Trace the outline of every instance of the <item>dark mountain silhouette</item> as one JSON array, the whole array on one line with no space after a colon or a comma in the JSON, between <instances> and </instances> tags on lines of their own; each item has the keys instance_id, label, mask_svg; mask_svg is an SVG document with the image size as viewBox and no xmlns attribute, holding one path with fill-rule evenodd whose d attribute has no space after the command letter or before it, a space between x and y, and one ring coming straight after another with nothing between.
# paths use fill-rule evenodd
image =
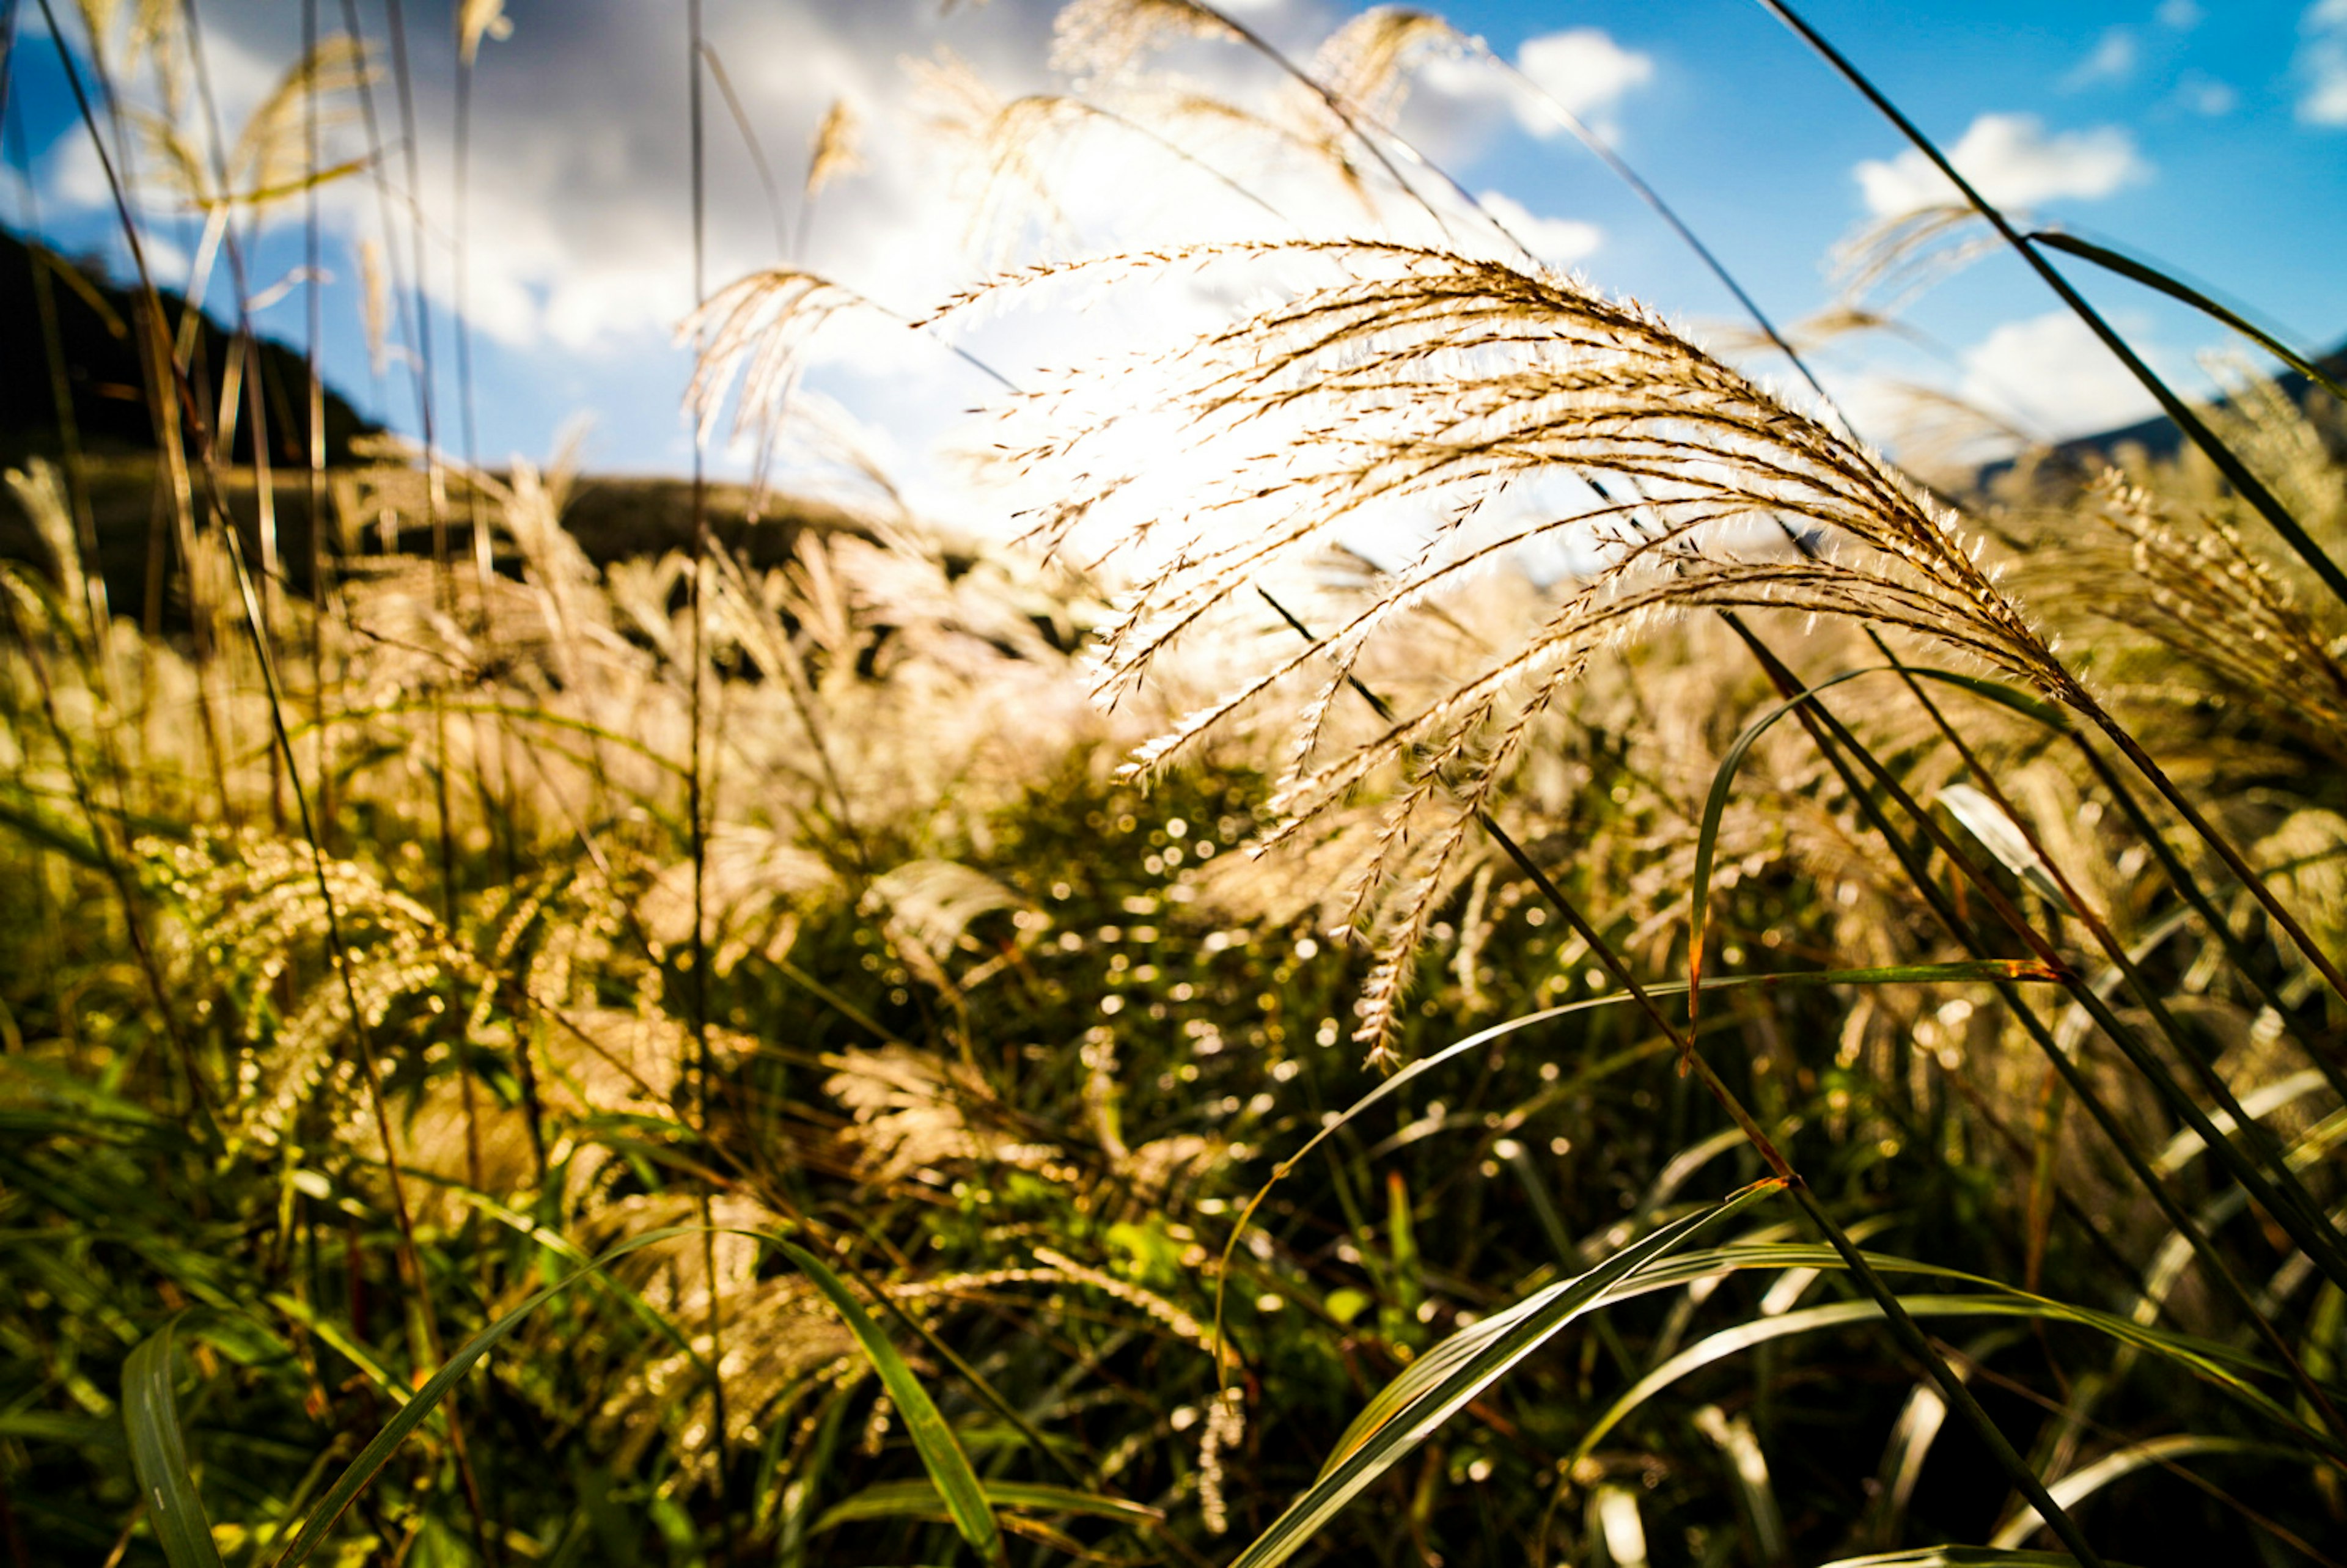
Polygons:
<instances>
[{"instance_id":1,"label":"dark mountain silhouette","mask_svg":"<svg viewBox=\"0 0 2347 1568\"><path fill-rule=\"evenodd\" d=\"M67 258L0 230L0 448L13 454L56 451L60 438L56 372L61 367L80 440L94 454L153 451L157 435L145 390L138 324L147 303L138 289L116 286L96 267ZM302 354L265 339L257 341L254 363L264 398L272 463L281 466L306 464L308 371ZM195 339L191 380L216 410L232 334L206 314ZM328 462L345 461L352 439L379 430L329 386L323 397ZM36 269L46 273L62 365L52 360ZM252 462L252 422L249 415L240 418L231 462ZM168 331L178 332L187 303L175 292L159 291ZM193 428L181 432L190 452L195 446Z\"/></svg>"},{"instance_id":2,"label":"dark mountain silhouette","mask_svg":"<svg viewBox=\"0 0 2347 1568\"><path fill-rule=\"evenodd\" d=\"M2125 447L2135 447L2155 460L2175 456L2186 444L2181 430L2164 415L2128 425L2071 439L2051 446L2036 457L2036 468L2041 475L2072 472L2089 475L2098 472ZM2292 370L2274 376L2274 384L2294 403L2304 405L2311 395L2327 398L2304 374ZM2347 343L2312 362L2334 380L2347 382ZM1982 477L1984 481L2014 466L2010 459L1984 467ZM2229 398L2217 398L2218 406L2227 405Z\"/></svg>"}]
</instances>

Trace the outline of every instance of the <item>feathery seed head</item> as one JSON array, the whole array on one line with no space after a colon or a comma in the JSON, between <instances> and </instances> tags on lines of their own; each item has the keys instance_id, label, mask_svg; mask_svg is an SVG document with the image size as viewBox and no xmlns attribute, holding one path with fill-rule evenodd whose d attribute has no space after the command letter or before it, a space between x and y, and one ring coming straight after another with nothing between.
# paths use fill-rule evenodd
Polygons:
<instances>
[{"instance_id":1,"label":"feathery seed head","mask_svg":"<svg viewBox=\"0 0 2347 1568\"><path fill-rule=\"evenodd\" d=\"M1073 0L1055 17L1051 67L1075 77L1113 77L1128 72L1143 55L1183 37L1234 39L1240 36L1225 16L1196 0Z\"/></svg>"}]
</instances>

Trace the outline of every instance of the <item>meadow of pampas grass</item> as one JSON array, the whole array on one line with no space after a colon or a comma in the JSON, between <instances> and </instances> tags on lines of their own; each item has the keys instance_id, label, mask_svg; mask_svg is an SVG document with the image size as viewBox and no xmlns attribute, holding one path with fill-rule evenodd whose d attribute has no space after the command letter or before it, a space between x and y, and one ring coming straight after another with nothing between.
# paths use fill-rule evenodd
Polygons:
<instances>
[{"instance_id":1,"label":"meadow of pampas grass","mask_svg":"<svg viewBox=\"0 0 2347 1568\"><path fill-rule=\"evenodd\" d=\"M0 1539L61 1561L948 1561L1170 1563L1442 1563L2328 1561L2343 1510L2341 977L2347 910L2340 605L2211 456L1930 487L1808 392L1771 386L1656 311L1539 264L1395 127L1415 72L1496 61L1428 13L1375 6L1295 58L1203 0L1076 0L1053 33L1062 90L1004 98L948 56L917 69L958 153L983 277L917 324L1001 387L972 476L1019 546L938 530L807 377L815 334L870 297L804 264L817 196L856 169L854 106L823 118L775 264L716 288L684 324L698 441L737 436L757 482L610 489L641 516L597 540L569 459L499 470L382 445L329 473L316 572L272 575L261 489L205 446L154 465L179 561L153 636L113 611L72 462L8 475L40 559L0 565ZM314 104L407 64L353 42L312 51L220 173L176 122L152 134L230 250L261 208L316 189ZM1276 231L1081 254L1058 186L1092 139L1239 192ZM2252 382L2206 419L2320 541L2345 531L2336 411ZM995 368L951 336L981 313L1139 292L1174 328L1056 374ZM1879 327L1991 224L1947 210L1860 239L1842 314L1763 343ZM184 75L178 6L93 9L93 35ZM1158 67L1204 48L1246 50L1266 90L1226 102ZM364 292L374 353L400 327L387 248ZM452 20L466 72L503 7L468 2Z\"/></svg>"}]
</instances>

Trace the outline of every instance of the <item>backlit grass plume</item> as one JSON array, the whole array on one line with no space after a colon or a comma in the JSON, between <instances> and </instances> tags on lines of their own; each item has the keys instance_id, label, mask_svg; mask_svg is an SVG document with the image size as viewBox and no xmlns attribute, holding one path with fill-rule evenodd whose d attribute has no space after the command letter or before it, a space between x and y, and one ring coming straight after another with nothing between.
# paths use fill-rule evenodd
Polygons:
<instances>
[{"instance_id":1,"label":"backlit grass plume","mask_svg":"<svg viewBox=\"0 0 2347 1568\"><path fill-rule=\"evenodd\" d=\"M1536 721L1594 652L1656 617L1699 607L1780 609L1862 620L1929 640L2065 703L2088 700L1945 512L1878 457L1709 356L1642 306L1608 299L1560 276L1452 252L1388 242L1226 245L1030 272L1024 283L1098 272L1156 282L1186 268L1283 272L1281 296L1246 319L1111 378L1081 377L1036 401L1054 430L1020 453L1054 496L1036 531L1054 547L1104 536L1148 560L1102 633L1097 692L1110 702L1133 690L1183 637L1252 603L1258 580L1366 528L1412 530L1416 548L1347 619L1239 682L1137 753L1135 768L1154 771L1279 685L1309 682L1279 794L1276 837L1297 830L1391 767L1404 776L1355 909L1383 933L1360 1035L1384 1043L1405 968L1477 811L1491 800ZM1368 648L1409 634L1407 611L1540 541L1561 544L1583 579L1528 638L1491 652L1442 693L1355 744L1330 745L1327 717Z\"/></svg>"},{"instance_id":2,"label":"backlit grass plume","mask_svg":"<svg viewBox=\"0 0 2347 1568\"><path fill-rule=\"evenodd\" d=\"M1131 69L1142 56L1154 49L1184 37L1234 39L1239 36L1229 21L1212 8L1188 0L1074 0L1056 18L1051 64L1069 75L1112 77Z\"/></svg>"},{"instance_id":3,"label":"backlit grass plume","mask_svg":"<svg viewBox=\"0 0 2347 1568\"><path fill-rule=\"evenodd\" d=\"M1426 56L1460 54L1464 42L1448 22L1431 14L1401 5L1379 5L1368 9L1332 33L1317 52L1308 74L1365 122L1384 125L1394 122L1409 87L1409 70Z\"/></svg>"},{"instance_id":4,"label":"backlit grass plume","mask_svg":"<svg viewBox=\"0 0 2347 1568\"><path fill-rule=\"evenodd\" d=\"M323 169L313 167L309 144L321 99L337 104L372 78L364 47L354 38L339 35L327 37L288 67L249 116L216 165L211 150L199 145L173 119L157 115L141 120L162 175L191 206L210 212L224 207L259 208L280 202L320 183L364 166L363 159ZM323 123L333 128L349 120L347 109L329 108Z\"/></svg>"}]
</instances>

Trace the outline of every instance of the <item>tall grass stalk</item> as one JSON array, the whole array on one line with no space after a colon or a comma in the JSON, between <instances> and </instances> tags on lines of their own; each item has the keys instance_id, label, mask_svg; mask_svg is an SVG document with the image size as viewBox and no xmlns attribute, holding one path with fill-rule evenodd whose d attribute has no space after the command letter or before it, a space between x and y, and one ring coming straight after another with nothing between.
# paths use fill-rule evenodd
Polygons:
<instances>
[{"instance_id":1,"label":"tall grass stalk","mask_svg":"<svg viewBox=\"0 0 2347 1568\"><path fill-rule=\"evenodd\" d=\"M2015 251L2157 401L2161 408L2342 605L2347 603L2346 575L2257 476L2142 359L2043 255L1849 59L1780 0L1759 0L1881 111ZM2342 999L2347 1000L2347 975L2343 975L2222 834L2187 799L2125 728L2096 708L2087 714L2137 769L2219 856Z\"/></svg>"},{"instance_id":2,"label":"tall grass stalk","mask_svg":"<svg viewBox=\"0 0 2347 1568\"><path fill-rule=\"evenodd\" d=\"M1782 0L1758 0L1886 118L2015 251L2157 402L2162 410L2225 477L2341 603L2347 603L2347 576L2255 474L2150 367L1995 206L1988 201L1934 144L1849 58Z\"/></svg>"},{"instance_id":3,"label":"tall grass stalk","mask_svg":"<svg viewBox=\"0 0 2347 1568\"><path fill-rule=\"evenodd\" d=\"M2148 757L2118 725L2066 677L2057 676L2050 682L2056 693L2104 730L2138 768L2211 842L2237 870L2244 871L2246 882L2305 952L2312 953L2306 932L2264 890L2261 881L2248 875L2237 854L2196 814ZM2279 1194L2260 1174L2228 1149L2222 1154L2232 1170L2251 1190L2264 1195L2270 1208L2308 1248L2318 1266L2333 1272L2337 1266L2335 1244L2326 1218L2311 1204L2290 1174L2281 1172L2287 1195ZM2103 1006L2092 987L2074 986L2079 1001L2111 1037L2120 1044L2138 1070L2152 1082L2161 1086L2174 1108L2207 1139L2214 1136L2214 1127L2200 1127L2205 1121L2188 1097L2174 1086L2163 1069L2135 1043L2133 1033ZM1952 861L1966 871L1984 897L2016 933L2037 948L2044 958L2052 958L2051 950L1990 881L1973 866L1971 861L1938 831L1935 824L1897 788L1896 781L1874 764L1885 785L1897 794L1911 815ZM1196 618L1199 605L1210 604L1225 593L1228 578L1216 580L1208 573L1230 569L1217 564L1194 569L1189 562L1181 562L1174 570L1188 571L1193 580L1204 583L1200 589L1176 590L1169 595L1170 601L1158 611L1177 630ZM2173 1035L2174 1024L2142 988L2127 956L2099 922L2092 922L2096 934L2126 979L2137 985L2138 994L2150 1003L2153 1016ZM1337 323L1337 331L1342 333L1346 305L1340 294L1325 295L1326 303L1299 310L1294 319L1298 322L1310 321L1316 313ZM1246 373L1235 371L1226 376L1207 381L1199 406L1212 410L1216 403L1203 400L1210 395L1217 400L1229 395L1219 388L1239 386L1239 398L1245 397ZM2204 1087L2210 1087L2238 1126L2248 1121L2232 1102L2229 1091L2212 1075L2203 1072ZM1151 640L1137 642L1138 652L1125 652L1121 657L1135 666L1148 660L1153 650L1162 645L1163 631L1153 632ZM1969 764L1974 761L1933 707L1932 715ZM1582 937L1594 947L1594 934L1583 921L1573 922ZM1467 808L1480 818L1483 815L1482 808L1471 796ZM2253 1148L2258 1145L2258 1133L2243 1128ZM1412 733L1412 726L1397 726L1393 734ZM1340 672L1345 679L1350 680L1350 664L1341 664ZM1230 705L1214 710L1215 715L1227 714ZM1665 525L1665 538L1676 534L1676 529ZM1335 511L1342 511L1346 502L1336 502ZM1628 979L1625 972L1616 972L1616 980ZM2332 971L2318 960L2327 979ZM1263 690L1260 682L1248 691ZM1348 774L1337 776L1348 778L1358 775ZM2191 1058L2196 1068L2199 1066L2197 1058ZM1184 592L1194 595L1185 600Z\"/></svg>"},{"instance_id":4,"label":"tall grass stalk","mask_svg":"<svg viewBox=\"0 0 2347 1568\"><path fill-rule=\"evenodd\" d=\"M316 822L302 787L275 662L273 625L244 558L242 541L224 500L220 453L210 410L196 391L188 364L161 336L162 310L122 179L108 159L72 58L45 0L44 12L67 71L86 129L97 149L138 278L155 367L147 388L159 428L175 432L165 450L178 453L177 433L182 417L194 436L213 529L226 552L261 680L276 760L283 766L324 915L330 959L343 987L357 1058L382 1147L398 1236L395 1255L425 1356L436 1364L443 1358L431 1284L420 1259L406 1188L392 1132L387 1093L368 1031ZM456 1412L448 1412L449 1434L476 1539L485 1559L491 1561L483 1502ZM224 162L219 162L222 233L238 296L239 346L251 343L242 268L236 239L222 220L229 187ZM186 559L194 580L195 538L184 459L172 465L173 484L188 522ZM199 88L209 107L210 97L192 0L182 0ZM261 484L267 485L266 437L255 379L252 436ZM222 808L231 810L223 762L218 774ZM271 541L269 500L260 501L264 543ZM211 135L216 150L225 146L215 113ZM220 413L229 417L234 405L224 399Z\"/></svg>"},{"instance_id":5,"label":"tall grass stalk","mask_svg":"<svg viewBox=\"0 0 2347 1568\"><path fill-rule=\"evenodd\" d=\"M695 1110L702 1137L708 1137L716 1081L710 1037L707 932L708 792L704 673L708 664L706 584L711 544L707 494L705 425L696 421L692 460L692 544L688 565L689 663L689 764L686 801L688 847L691 861L690 1022L693 1036ZM703 88L705 45L702 0L687 0L687 54L692 291L696 313L706 300L706 159ZM735 1551L734 1521L726 1482L727 1402L724 1370L724 1328L720 1295L711 1291L705 1328L711 1343L709 1382L714 1417L710 1438L720 1531L729 1558ZM714 1223L707 1187L700 1196L704 1268L715 1277ZM696 337L696 355L704 347Z\"/></svg>"},{"instance_id":6,"label":"tall grass stalk","mask_svg":"<svg viewBox=\"0 0 2347 1568\"><path fill-rule=\"evenodd\" d=\"M1623 958L1581 911L1481 806L1476 807L1478 823L1566 921L1614 982L1640 1007L1676 1051L1683 1075L1691 1070L1800 1207L1805 1216L1841 1258L1861 1287L1877 1303L1900 1348L1922 1367L1971 1429L1981 1438L2014 1486L2083 1564L2102 1563L2080 1530L1971 1393L1963 1378L1946 1362L1846 1232L1816 1199L1809 1186L1696 1046L1692 1031L1693 986L1689 987L1690 1021L1685 1030L1669 1018ZM1383 700L1373 700L1380 716L1391 722L1392 709Z\"/></svg>"}]
</instances>

